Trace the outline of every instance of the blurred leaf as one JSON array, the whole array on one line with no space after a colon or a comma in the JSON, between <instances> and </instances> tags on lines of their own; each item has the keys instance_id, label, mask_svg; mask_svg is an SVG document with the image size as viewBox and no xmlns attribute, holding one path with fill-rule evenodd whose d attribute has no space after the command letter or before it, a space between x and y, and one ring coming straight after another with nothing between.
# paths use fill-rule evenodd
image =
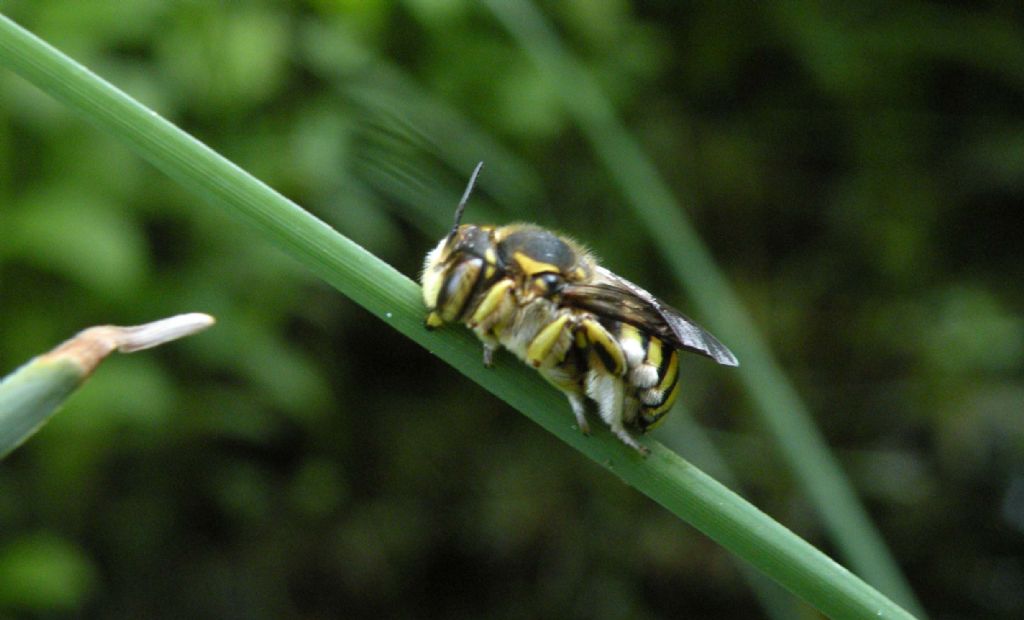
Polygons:
<instances>
[{"instance_id":1,"label":"blurred leaf","mask_svg":"<svg viewBox=\"0 0 1024 620\"><path fill-rule=\"evenodd\" d=\"M1013 369L1024 357L1024 319L1003 309L993 295L985 291L971 288L957 287L944 292L935 309L932 328L922 334L925 359L941 372L952 374L970 374Z\"/></svg>"},{"instance_id":2,"label":"blurred leaf","mask_svg":"<svg viewBox=\"0 0 1024 620\"><path fill-rule=\"evenodd\" d=\"M37 532L0 546L0 610L15 610L21 612L40 613L67 612L79 608L95 593L98 580L96 570L88 556L77 546L48 532Z\"/></svg>"},{"instance_id":3,"label":"blurred leaf","mask_svg":"<svg viewBox=\"0 0 1024 620\"><path fill-rule=\"evenodd\" d=\"M287 56L286 52L287 32L282 21L275 12L255 7L229 11L220 6L197 3L178 4L176 14L168 19L167 28L158 39L160 62L166 66L167 73L176 79L186 100L196 103L205 102L208 113L220 112L224 108L239 108L249 102L264 100L281 87Z\"/></svg>"},{"instance_id":4,"label":"blurred leaf","mask_svg":"<svg viewBox=\"0 0 1024 620\"><path fill-rule=\"evenodd\" d=\"M9 256L26 260L43 270L55 272L87 289L96 289L114 297L124 296L139 285L148 268L145 244L139 230L129 221L92 197L74 192L69 188L53 188L25 199L8 219L11 243L7 249Z\"/></svg>"}]
</instances>

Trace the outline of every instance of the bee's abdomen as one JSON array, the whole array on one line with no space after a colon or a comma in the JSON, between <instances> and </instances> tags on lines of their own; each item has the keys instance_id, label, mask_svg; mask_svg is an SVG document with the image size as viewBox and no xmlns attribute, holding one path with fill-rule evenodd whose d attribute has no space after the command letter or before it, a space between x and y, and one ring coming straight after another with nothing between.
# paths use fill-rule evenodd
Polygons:
<instances>
[{"instance_id":1,"label":"bee's abdomen","mask_svg":"<svg viewBox=\"0 0 1024 620\"><path fill-rule=\"evenodd\" d=\"M671 408L678 394L678 355L676 350L668 346L659 338L644 330L630 324L614 321L606 321L606 328L614 334L625 355L628 368L625 378L627 390L639 403L639 411L635 422L641 431L645 431L657 424Z\"/></svg>"},{"instance_id":2,"label":"bee's abdomen","mask_svg":"<svg viewBox=\"0 0 1024 620\"><path fill-rule=\"evenodd\" d=\"M662 342L663 352L663 362L658 368L658 381L655 386L639 390L638 394L641 405L640 415L638 417L638 426L645 431L658 424L669 411L677 398L679 389L678 352L673 349L665 348Z\"/></svg>"}]
</instances>

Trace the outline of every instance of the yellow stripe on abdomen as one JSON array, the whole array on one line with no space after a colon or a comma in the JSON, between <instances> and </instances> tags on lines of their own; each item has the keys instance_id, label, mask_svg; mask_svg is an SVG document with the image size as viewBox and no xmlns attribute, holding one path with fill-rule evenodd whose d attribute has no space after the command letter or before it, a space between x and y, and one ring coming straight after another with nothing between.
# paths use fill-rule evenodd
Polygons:
<instances>
[{"instance_id":1,"label":"yellow stripe on abdomen","mask_svg":"<svg viewBox=\"0 0 1024 620\"><path fill-rule=\"evenodd\" d=\"M679 369L678 354L676 350L668 349L666 358L659 361L665 362L659 366L659 378L656 386L644 391L647 398L642 398L641 412L638 420L642 431L646 431L659 424L672 407L679 393L679 384L678 379ZM658 343L659 358L663 352L660 341L655 338L651 338L651 345Z\"/></svg>"}]
</instances>

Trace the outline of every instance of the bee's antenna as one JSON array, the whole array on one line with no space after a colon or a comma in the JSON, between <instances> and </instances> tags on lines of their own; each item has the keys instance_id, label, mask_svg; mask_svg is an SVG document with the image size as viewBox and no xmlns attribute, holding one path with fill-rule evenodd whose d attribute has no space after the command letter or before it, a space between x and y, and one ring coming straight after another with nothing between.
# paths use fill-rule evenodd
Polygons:
<instances>
[{"instance_id":1,"label":"bee's antenna","mask_svg":"<svg viewBox=\"0 0 1024 620\"><path fill-rule=\"evenodd\" d=\"M448 237L454 236L460 224L462 215L479 173L483 166L484 161L480 161L476 166L470 178L464 193L457 207L455 215L453 228Z\"/></svg>"}]
</instances>

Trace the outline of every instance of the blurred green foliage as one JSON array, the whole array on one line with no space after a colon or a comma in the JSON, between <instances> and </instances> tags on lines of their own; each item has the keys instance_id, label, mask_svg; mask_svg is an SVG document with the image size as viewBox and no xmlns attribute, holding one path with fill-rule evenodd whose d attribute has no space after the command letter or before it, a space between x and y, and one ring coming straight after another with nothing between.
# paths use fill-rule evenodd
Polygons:
<instances>
[{"instance_id":1,"label":"blurred green foliage","mask_svg":"<svg viewBox=\"0 0 1024 620\"><path fill-rule=\"evenodd\" d=\"M763 614L725 554L652 503L561 448L559 443L320 283L216 210L200 203L108 137L7 72L0 72L0 372L6 372L84 326L201 310L219 317L215 330L145 356L112 358L47 428L0 465L0 615L72 611L101 616L182 617L392 616L747 617ZM815 411L925 606L938 617L1019 617L1024 606L1024 256L1021 241L1024 182L1024 10L1014 2L971 10L941 5L872 2L826 9L814 3L688 4L581 0L543 5L565 42L582 58L671 184ZM202 2L10 0L4 12L412 276L426 249L443 233L467 173L478 158L488 162L467 220L535 220L583 239L614 269L684 309L688 307L550 87L488 13L469 2ZM689 359L685 405L712 434L750 497L770 514L828 550L814 515L779 462L726 371ZM681 430L679 414L657 434L668 442Z\"/></svg>"}]
</instances>

